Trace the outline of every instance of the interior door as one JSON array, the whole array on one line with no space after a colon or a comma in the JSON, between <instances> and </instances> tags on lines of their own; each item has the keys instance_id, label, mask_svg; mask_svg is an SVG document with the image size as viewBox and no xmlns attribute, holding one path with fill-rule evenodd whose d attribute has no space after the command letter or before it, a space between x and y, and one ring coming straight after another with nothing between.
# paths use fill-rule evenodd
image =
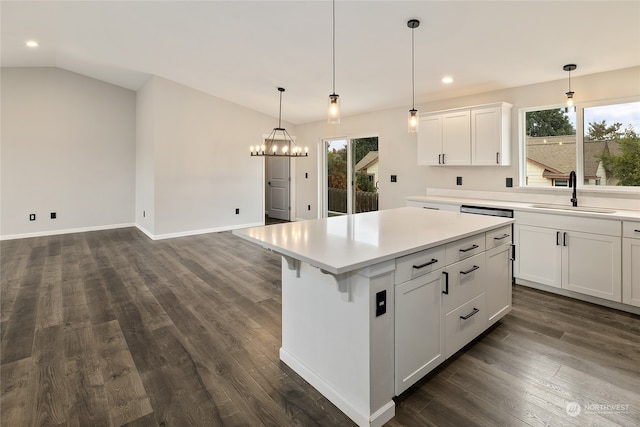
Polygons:
<instances>
[{"instance_id":1,"label":"interior door","mask_svg":"<svg viewBox=\"0 0 640 427\"><path fill-rule=\"evenodd\" d=\"M266 157L266 194L267 216L270 218L290 221L290 158L286 157Z\"/></svg>"}]
</instances>

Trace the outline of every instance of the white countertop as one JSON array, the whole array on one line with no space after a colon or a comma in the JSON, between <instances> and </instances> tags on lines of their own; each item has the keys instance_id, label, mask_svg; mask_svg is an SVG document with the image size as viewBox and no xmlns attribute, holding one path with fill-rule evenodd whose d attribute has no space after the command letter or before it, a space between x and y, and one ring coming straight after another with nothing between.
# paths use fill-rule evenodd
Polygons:
<instances>
[{"instance_id":1,"label":"white countertop","mask_svg":"<svg viewBox=\"0 0 640 427\"><path fill-rule=\"evenodd\" d=\"M520 211L542 213L585 217L618 220L627 220L636 221L640 220L640 210L631 210L611 209L610 212L604 213L598 211L608 209L596 207L592 208L580 206L578 208L574 208L569 205L554 205L542 203L533 203L509 201L456 197L438 196L415 196L407 197L407 200L421 202L430 202L457 205L469 205L511 209L515 211ZM548 208L534 207L542 205ZM550 207L557 207L554 210ZM593 208L593 212L588 210Z\"/></svg>"},{"instance_id":2,"label":"white countertop","mask_svg":"<svg viewBox=\"0 0 640 427\"><path fill-rule=\"evenodd\" d=\"M514 219L429 210L412 207L401 208L311 220L234 230L233 234L279 253L307 263L333 274L341 274L436 246L512 223Z\"/></svg>"}]
</instances>

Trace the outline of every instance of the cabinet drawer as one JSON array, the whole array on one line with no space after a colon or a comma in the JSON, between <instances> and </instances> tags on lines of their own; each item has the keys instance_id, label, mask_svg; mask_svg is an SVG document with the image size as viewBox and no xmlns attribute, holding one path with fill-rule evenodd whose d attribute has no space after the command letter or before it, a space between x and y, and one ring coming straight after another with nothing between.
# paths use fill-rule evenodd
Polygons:
<instances>
[{"instance_id":1,"label":"cabinet drawer","mask_svg":"<svg viewBox=\"0 0 640 427\"><path fill-rule=\"evenodd\" d=\"M445 266L445 246L439 246L434 248L429 249L402 257L396 259L396 268L395 283L400 284L420 276L434 271Z\"/></svg>"},{"instance_id":2,"label":"cabinet drawer","mask_svg":"<svg viewBox=\"0 0 640 427\"><path fill-rule=\"evenodd\" d=\"M640 222L627 221L623 221L623 237L640 239Z\"/></svg>"},{"instance_id":3,"label":"cabinet drawer","mask_svg":"<svg viewBox=\"0 0 640 427\"><path fill-rule=\"evenodd\" d=\"M472 299L478 295L485 291L485 276L486 278L485 252L448 266L445 269L445 281L443 289L443 296L444 312L447 313Z\"/></svg>"},{"instance_id":4,"label":"cabinet drawer","mask_svg":"<svg viewBox=\"0 0 640 427\"><path fill-rule=\"evenodd\" d=\"M511 225L508 225L495 230L493 230L486 232L486 249L488 250L499 246L505 244L510 244L512 241L512 229Z\"/></svg>"},{"instance_id":5,"label":"cabinet drawer","mask_svg":"<svg viewBox=\"0 0 640 427\"><path fill-rule=\"evenodd\" d=\"M486 322L485 303L485 293L480 295L446 315L445 326L445 349L447 359L484 331Z\"/></svg>"},{"instance_id":6,"label":"cabinet drawer","mask_svg":"<svg viewBox=\"0 0 640 427\"><path fill-rule=\"evenodd\" d=\"M449 243L446 246L446 265L449 265L459 261L470 257L485 251L485 233L482 233L472 236Z\"/></svg>"}]
</instances>

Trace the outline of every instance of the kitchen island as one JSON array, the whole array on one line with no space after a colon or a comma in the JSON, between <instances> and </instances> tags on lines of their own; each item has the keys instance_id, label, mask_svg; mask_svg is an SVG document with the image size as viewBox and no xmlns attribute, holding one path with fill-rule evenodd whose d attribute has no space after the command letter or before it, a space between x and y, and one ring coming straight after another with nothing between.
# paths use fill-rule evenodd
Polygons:
<instances>
[{"instance_id":1,"label":"kitchen island","mask_svg":"<svg viewBox=\"0 0 640 427\"><path fill-rule=\"evenodd\" d=\"M360 426L381 426L395 415L394 398L508 312L511 307L511 272L510 265L511 219L407 207L366 213L236 230L234 234L282 255L282 345L279 357Z\"/></svg>"}]
</instances>

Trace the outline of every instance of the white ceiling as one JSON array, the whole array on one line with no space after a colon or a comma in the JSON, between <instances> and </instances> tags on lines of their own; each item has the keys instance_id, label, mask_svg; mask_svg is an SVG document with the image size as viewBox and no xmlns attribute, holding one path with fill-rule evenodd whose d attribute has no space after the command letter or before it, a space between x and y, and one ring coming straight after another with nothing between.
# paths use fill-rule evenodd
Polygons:
<instances>
[{"instance_id":1,"label":"white ceiling","mask_svg":"<svg viewBox=\"0 0 640 427\"><path fill-rule=\"evenodd\" d=\"M330 0L284 1L40 1L1 1L1 66L55 66L135 90L154 74L272 116L278 117L278 85L286 88L283 100L283 120L298 124L325 119L328 94L332 92L332 5ZM416 103L568 78L562 66L570 62L579 65L572 77L640 65L640 1L358 1L336 0L336 92L342 97L343 117L388 108L411 107L411 33L406 20L416 18L422 22L415 32ZM36 39L41 45L34 50L24 46L27 40ZM456 79L450 86L440 82L445 73Z\"/></svg>"}]
</instances>

